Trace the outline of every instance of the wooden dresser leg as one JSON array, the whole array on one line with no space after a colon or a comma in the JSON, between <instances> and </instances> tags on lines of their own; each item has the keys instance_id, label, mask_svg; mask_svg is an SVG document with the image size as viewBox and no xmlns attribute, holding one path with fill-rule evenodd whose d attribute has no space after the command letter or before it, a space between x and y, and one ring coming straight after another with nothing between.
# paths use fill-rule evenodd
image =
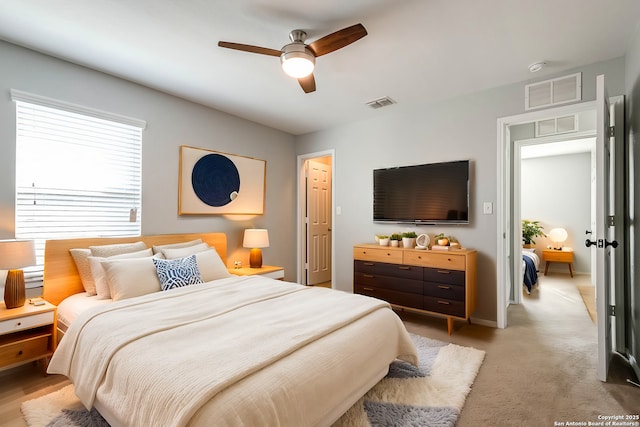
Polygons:
<instances>
[{"instance_id":1,"label":"wooden dresser leg","mask_svg":"<svg viewBox=\"0 0 640 427\"><path fill-rule=\"evenodd\" d=\"M447 323L448 331L448 335L451 336L453 331L453 318L451 317L447 317Z\"/></svg>"},{"instance_id":2,"label":"wooden dresser leg","mask_svg":"<svg viewBox=\"0 0 640 427\"><path fill-rule=\"evenodd\" d=\"M568 263L570 274L570 275L573 279L573 276L572 263Z\"/></svg>"}]
</instances>

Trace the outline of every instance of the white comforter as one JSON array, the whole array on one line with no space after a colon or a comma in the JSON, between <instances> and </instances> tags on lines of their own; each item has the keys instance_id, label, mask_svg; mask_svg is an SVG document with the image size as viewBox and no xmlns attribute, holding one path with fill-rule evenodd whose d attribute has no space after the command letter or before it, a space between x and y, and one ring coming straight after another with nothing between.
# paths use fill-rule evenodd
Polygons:
<instances>
[{"instance_id":1,"label":"white comforter","mask_svg":"<svg viewBox=\"0 0 640 427\"><path fill-rule=\"evenodd\" d=\"M265 388L273 388L272 382L279 380L261 374L270 366L278 364L297 351L305 355L305 348L336 331L343 333L339 340L352 343L362 339L363 346L371 344L362 335L362 329L348 326L369 315L379 316L378 311L391 311L386 303L375 299L325 289L311 288L257 276L232 278L116 302L105 308L91 309L81 314L68 330L51 360L48 372L67 375L74 384L78 396L87 408L92 407L98 395L101 407L106 407L124 425L152 425L175 426L187 425L201 409L221 395L230 394L225 390L236 390L239 383L248 382L254 394ZM417 360L415 349L400 320L397 333L389 334L388 343L394 355L415 364ZM284 393L294 398L305 387L303 378L296 381L283 381L290 388L301 382L299 390L292 388ZM288 408L279 408L276 418L285 423L301 414L287 414ZM308 369L325 369L329 366L313 366L318 360L310 361ZM251 409L242 409L232 416L252 420L241 412ZM368 348L361 348L360 356L366 361ZM198 419L205 424L212 422L199 415ZM253 375L265 382L247 379ZM345 385L338 383L331 386L337 388ZM321 392L331 393L330 389Z\"/></svg>"}]
</instances>

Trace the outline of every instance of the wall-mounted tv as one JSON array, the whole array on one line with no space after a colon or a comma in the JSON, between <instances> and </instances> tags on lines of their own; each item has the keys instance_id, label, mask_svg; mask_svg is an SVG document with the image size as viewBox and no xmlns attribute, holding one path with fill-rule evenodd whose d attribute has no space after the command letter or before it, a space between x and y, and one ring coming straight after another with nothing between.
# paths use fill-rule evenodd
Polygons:
<instances>
[{"instance_id":1,"label":"wall-mounted tv","mask_svg":"<svg viewBox=\"0 0 640 427\"><path fill-rule=\"evenodd\" d=\"M469 160L405 166L373 170L373 221L378 222L386 222L428 224L469 224Z\"/></svg>"}]
</instances>

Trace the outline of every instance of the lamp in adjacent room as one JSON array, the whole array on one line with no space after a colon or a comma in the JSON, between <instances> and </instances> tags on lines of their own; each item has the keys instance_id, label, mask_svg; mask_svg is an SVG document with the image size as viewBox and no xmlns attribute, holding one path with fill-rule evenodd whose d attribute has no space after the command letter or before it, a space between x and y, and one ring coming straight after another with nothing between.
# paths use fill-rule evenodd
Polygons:
<instances>
[{"instance_id":1,"label":"lamp in adjacent room","mask_svg":"<svg viewBox=\"0 0 640 427\"><path fill-rule=\"evenodd\" d=\"M24 306L26 295L23 267L32 266L36 264L35 249L35 244L33 240L2 240L0 243L0 270L8 270L4 290L4 301L7 309Z\"/></svg>"},{"instance_id":2,"label":"lamp in adjacent room","mask_svg":"<svg viewBox=\"0 0 640 427\"><path fill-rule=\"evenodd\" d=\"M563 228L555 228L550 231L548 235L550 239L554 242L554 249L558 250L562 250L562 245L566 240L568 236L567 231Z\"/></svg>"},{"instance_id":3,"label":"lamp in adjacent room","mask_svg":"<svg viewBox=\"0 0 640 427\"><path fill-rule=\"evenodd\" d=\"M269 242L268 231L265 229L248 229L244 231L243 247L250 248L250 268L262 268L262 255L261 248L269 247Z\"/></svg>"}]
</instances>

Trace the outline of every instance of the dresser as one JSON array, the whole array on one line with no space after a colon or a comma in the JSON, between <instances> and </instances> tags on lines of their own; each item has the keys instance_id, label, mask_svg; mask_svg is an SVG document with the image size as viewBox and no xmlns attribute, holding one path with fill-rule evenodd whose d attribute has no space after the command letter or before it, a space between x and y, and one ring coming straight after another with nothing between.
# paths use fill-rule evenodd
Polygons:
<instances>
[{"instance_id":1,"label":"dresser","mask_svg":"<svg viewBox=\"0 0 640 427\"><path fill-rule=\"evenodd\" d=\"M395 307L443 317L447 318L448 334L452 335L454 319L469 320L476 307L477 252L473 250L457 250L445 251L423 250L387 247L371 244L354 245L354 292L378 298L387 301Z\"/></svg>"}]
</instances>

